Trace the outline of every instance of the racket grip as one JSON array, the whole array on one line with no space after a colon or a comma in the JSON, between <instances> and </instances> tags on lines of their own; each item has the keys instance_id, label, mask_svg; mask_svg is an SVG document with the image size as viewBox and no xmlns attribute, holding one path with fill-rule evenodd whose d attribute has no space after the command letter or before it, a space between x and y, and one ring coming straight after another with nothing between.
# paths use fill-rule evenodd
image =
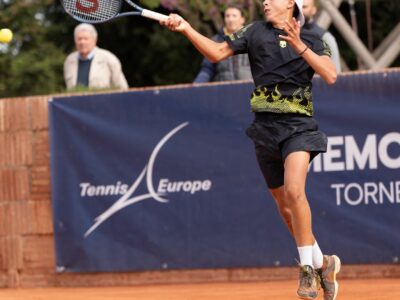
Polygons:
<instances>
[{"instance_id":1,"label":"racket grip","mask_svg":"<svg viewBox=\"0 0 400 300\"><path fill-rule=\"evenodd\" d=\"M142 16L144 17L158 21L164 20L168 18L168 16L163 14L158 13L150 10L144 9L142 11Z\"/></svg>"}]
</instances>

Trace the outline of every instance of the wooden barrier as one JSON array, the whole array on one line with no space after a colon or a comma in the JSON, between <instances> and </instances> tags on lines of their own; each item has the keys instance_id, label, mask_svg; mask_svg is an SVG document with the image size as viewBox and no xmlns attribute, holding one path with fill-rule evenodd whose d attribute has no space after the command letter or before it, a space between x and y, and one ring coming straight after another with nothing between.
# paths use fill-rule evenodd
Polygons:
<instances>
[{"instance_id":1,"label":"wooden barrier","mask_svg":"<svg viewBox=\"0 0 400 300\"><path fill-rule=\"evenodd\" d=\"M278 280L294 279L298 275L294 268L265 268L200 270L135 272L125 273L94 273L90 274L74 273L58 274L55 270L55 257L51 205L49 136L48 127L48 102L51 96L39 96L22 98L0 99L0 283L0 287L39 287L74 286L118 286L138 284L185 283L243 281ZM352 278L400 277L400 265L344 266L341 277Z\"/></svg>"}]
</instances>

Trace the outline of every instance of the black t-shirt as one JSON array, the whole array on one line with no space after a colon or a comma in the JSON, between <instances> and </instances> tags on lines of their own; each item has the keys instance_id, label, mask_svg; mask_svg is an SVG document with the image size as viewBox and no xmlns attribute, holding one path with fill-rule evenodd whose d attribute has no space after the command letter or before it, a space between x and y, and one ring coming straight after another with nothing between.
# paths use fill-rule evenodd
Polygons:
<instances>
[{"instance_id":1,"label":"black t-shirt","mask_svg":"<svg viewBox=\"0 0 400 300\"><path fill-rule=\"evenodd\" d=\"M313 110L311 90L312 86L311 80L315 72L302 57L298 55L292 47L285 41L280 39L278 35L287 35L284 31L273 27L272 24L264 21L258 21L246 26L234 34L224 37L235 54L239 54L248 53L253 77L256 87L251 99L251 105L252 111L257 112L294 113L312 116ZM312 31L302 28L300 37L305 44L318 55L331 55L329 47Z\"/></svg>"}]
</instances>

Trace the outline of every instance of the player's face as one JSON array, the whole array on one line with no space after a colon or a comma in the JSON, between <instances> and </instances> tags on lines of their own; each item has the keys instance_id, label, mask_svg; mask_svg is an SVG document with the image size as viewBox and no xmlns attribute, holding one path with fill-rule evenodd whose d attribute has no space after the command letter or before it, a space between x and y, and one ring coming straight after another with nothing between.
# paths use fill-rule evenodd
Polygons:
<instances>
[{"instance_id":1,"label":"player's face","mask_svg":"<svg viewBox=\"0 0 400 300\"><path fill-rule=\"evenodd\" d=\"M96 39L90 32L85 30L81 30L76 33L75 40L76 47L79 53L84 57L85 57L93 50L96 45Z\"/></svg>"},{"instance_id":2,"label":"player's face","mask_svg":"<svg viewBox=\"0 0 400 300\"><path fill-rule=\"evenodd\" d=\"M303 3L302 11L306 19L308 20L312 19L315 14L316 14L317 10L315 6L315 1L313 0L304 0Z\"/></svg>"},{"instance_id":3,"label":"player's face","mask_svg":"<svg viewBox=\"0 0 400 300\"><path fill-rule=\"evenodd\" d=\"M282 21L282 20L286 20L288 16L288 11L294 4L294 0L264 0L263 3L264 13L267 20L272 23L278 23Z\"/></svg>"},{"instance_id":4,"label":"player's face","mask_svg":"<svg viewBox=\"0 0 400 300\"><path fill-rule=\"evenodd\" d=\"M224 18L225 26L228 32L229 33L233 33L237 31L243 27L245 22L245 20L241 13L241 11L235 8L229 8L225 11Z\"/></svg>"}]
</instances>

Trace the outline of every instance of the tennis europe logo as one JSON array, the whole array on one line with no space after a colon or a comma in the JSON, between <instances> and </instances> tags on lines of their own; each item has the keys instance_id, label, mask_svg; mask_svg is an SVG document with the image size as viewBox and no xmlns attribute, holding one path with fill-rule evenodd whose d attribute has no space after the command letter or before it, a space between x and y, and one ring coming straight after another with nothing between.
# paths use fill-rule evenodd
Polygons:
<instances>
[{"instance_id":1,"label":"tennis europe logo","mask_svg":"<svg viewBox=\"0 0 400 300\"><path fill-rule=\"evenodd\" d=\"M81 197L87 197L117 195L122 196L105 211L96 217L92 226L88 229L84 235L86 239L95 229L110 218L119 211L129 206L144 200L152 199L162 203L166 203L170 201L165 197L170 193L185 192L192 195L198 192L211 190L212 182L210 179L202 180L171 181L167 178L161 178L156 191L153 181L153 173L155 162L160 151L167 141L171 139L176 134L190 123L185 122L175 128L162 138L156 146L151 154L148 162L134 182L130 187L118 181L116 185L98 186L94 186L86 182L80 183L81 193ZM145 181L147 188L147 193L139 195L134 195L140 184Z\"/></svg>"}]
</instances>

